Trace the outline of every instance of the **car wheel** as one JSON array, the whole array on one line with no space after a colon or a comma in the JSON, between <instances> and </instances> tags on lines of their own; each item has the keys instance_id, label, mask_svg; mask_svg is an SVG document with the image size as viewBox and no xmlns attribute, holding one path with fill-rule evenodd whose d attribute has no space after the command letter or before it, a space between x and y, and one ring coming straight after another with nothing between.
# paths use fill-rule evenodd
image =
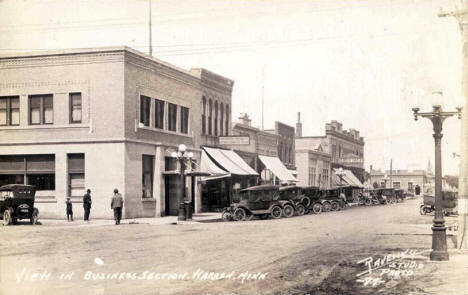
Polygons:
<instances>
[{"instance_id":1,"label":"car wheel","mask_svg":"<svg viewBox=\"0 0 468 295\"><path fill-rule=\"evenodd\" d=\"M365 205L368 206L372 205L372 200L369 198L368 197L365 201Z\"/></svg>"},{"instance_id":2,"label":"car wheel","mask_svg":"<svg viewBox=\"0 0 468 295\"><path fill-rule=\"evenodd\" d=\"M224 211L222 214L222 220L225 221L229 221L233 218L232 217L229 211Z\"/></svg>"},{"instance_id":3,"label":"car wheel","mask_svg":"<svg viewBox=\"0 0 468 295\"><path fill-rule=\"evenodd\" d=\"M271 210L271 216L272 218L277 219L281 218L282 214L283 214L283 210L278 206L274 206Z\"/></svg>"},{"instance_id":4,"label":"car wheel","mask_svg":"<svg viewBox=\"0 0 468 295\"><path fill-rule=\"evenodd\" d=\"M289 206L288 204L283 207L283 215L287 218L292 217L294 214L294 209L290 204Z\"/></svg>"},{"instance_id":5,"label":"car wheel","mask_svg":"<svg viewBox=\"0 0 468 295\"><path fill-rule=\"evenodd\" d=\"M246 219L246 211L242 208L237 208L234 212L234 217L233 215L234 220L238 221L242 221Z\"/></svg>"},{"instance_id":6,"label":"car wheel","mask_svg":"<svg viewBox=\"0 0 468 295\"><path fill-rule=\"evenodd\" d=\"M321 213L323 208L322 204L318 203L314 203L312 207L312 210L314 214L319 214Z\"/></svg>"},{"instance_id":7,"label":"car wheel","mask_svg":"<svg viewBox=\"0 0 468 295\"><path fill-rule=\"evenodd\" d=\"M421 215L425 215L426 214L425 205L421 205L420 207L420 211L419 209Z\"/></svg>"},{"instance_id":8,"label":"car wheel","mask_svg":"<svg viewBox=\"0 0 468 295\"><path fill-rule=\"evenodd\" d=\"M12 220L10 209L9 211L8 209L4 211L3 216L3 224L4 226L9 225L11 224Z\"/></svg>"},{"instance_id":9,"label":"car wheel","mask_svg":"<svg viewBox=\"0 0 468 295\"><path fill-rule=\"evenodd\" d=\"M331 210L334 211L338 211L340 207L338 203L339 202L333 201L331 203Z\"/></svg>"},{"instance_id":10,"label":"car wheel","mask_svg":"<svg viewBox=\"0 0 468 295\"><path fill-rule=\"evenodd\" d=\"M305 214L305 208L302 204L298 204L296 207L296 211L297 215L301 216Z\"/></svg>"},{"instance_id":11,"label":"car wheel","mask_svg":"<svg viewBox=\"0 0 468 295\"><path fill-rule=\"evenodd\" d=\"M302 200L302 203L306 208L310 206L311 202L311 201L308 197L304 197Z\"/></svg>"},{"instance_id":12,"label":"car wheel","mask_svg":"<svg viewBox=\"0 0 468 295\"><path fill-rule=\"evenodd\" d=\"M327 201L326 200L323 204L323 212L330 212L331 210L331 203Z\"/></svg>"}]
</instances>

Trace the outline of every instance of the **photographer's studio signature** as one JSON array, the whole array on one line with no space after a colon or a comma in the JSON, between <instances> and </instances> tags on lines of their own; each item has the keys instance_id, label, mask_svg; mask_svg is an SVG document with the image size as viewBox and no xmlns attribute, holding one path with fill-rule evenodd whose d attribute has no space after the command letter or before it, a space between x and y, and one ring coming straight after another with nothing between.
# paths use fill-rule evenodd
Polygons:
<instances>
[{"instance_id":1,"label":"photographer's studio signature","mask_svg":"<svg viewBox=\"0 0 468 295\"><path fill-rule=\"evenodd\" d=\"M367 270L361 272L356 275L356 282L361 283L363 286L374 287L394 281L393 282L403 279L412 277L417 272L424 268L424 264L418 262L414 259L422 257L420 255L425 251L419 252L415 250L408 249L400 252L386 254L386 255L375 257L370 256L358 261L357 264L363 264Z\"/></svg>"}]
</instances>

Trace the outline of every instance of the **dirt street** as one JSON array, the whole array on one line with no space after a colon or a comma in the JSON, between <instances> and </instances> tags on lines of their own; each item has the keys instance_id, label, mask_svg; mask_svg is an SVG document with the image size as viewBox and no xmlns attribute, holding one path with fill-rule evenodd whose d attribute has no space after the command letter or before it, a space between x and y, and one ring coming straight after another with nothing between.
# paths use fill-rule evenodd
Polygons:
<instances>
[{"instance_id":1,"label":"dirt street","mask_svg":"<svg viewBox=\"0 0 468 295\"><path fill-rule=\"evenodd\" d=\"M342 211L275 220L257 220L241 222L211 222L181 225L124 224L95 226L83 224L47 225L20 225L0 228L0 294L233 294L383 294L427 294L426 289L445 283L440 281L431 281L431 275L437 268L437 264L431 263L427 259L431 245L430 225L433 216L420 216L418 210L419 200L408 200L402 203L383 206L355 207ZM370 264L374 270L371 274L356 275L367 270ZM369 265L359 261L367 258Z\"/></svg>"}]
</instances>

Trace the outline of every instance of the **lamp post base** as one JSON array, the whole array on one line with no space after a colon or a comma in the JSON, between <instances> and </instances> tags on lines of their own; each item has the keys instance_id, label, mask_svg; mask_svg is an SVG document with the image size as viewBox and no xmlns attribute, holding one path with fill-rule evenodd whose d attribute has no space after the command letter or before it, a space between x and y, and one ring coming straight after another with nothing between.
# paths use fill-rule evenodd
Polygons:
<instances>
[{"instance_id":1,"label":"lamp post base","mask_svg":"<svg viewBox=\"0 0 468 295\"><path fill-rule=\"evenodd\" d=\"M432 228L433 233L432 234L432 250L430 254L430 260L433 261L448 261L449 259L449 255L447 250L446 233L446 229L448 229L444 226L437 226L433 225Z\"/></svg>"}]
</instances>

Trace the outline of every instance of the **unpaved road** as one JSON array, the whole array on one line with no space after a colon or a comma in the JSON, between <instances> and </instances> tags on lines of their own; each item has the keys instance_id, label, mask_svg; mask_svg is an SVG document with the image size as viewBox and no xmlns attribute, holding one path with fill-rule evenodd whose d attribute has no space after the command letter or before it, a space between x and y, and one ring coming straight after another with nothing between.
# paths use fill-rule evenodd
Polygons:
<instances>
[{"instance_id":1,"label":"unpaved road","mask_svg":"<svg viewBox=\"0 0 468 295\"><path fill-rule=\"evenodd\" d=\"M427 253L422 253L419 258L413 258L424 267L414 271L411 276L390 279L383 276L383 281L374 287L356 281L356 274L366 270L365 266L356 262L367 257L377 258L388 253L398 253L407 249L423 252L431 247L430 229L427 225L433 217L418 215L419 200L408 200L403 203L384 206L356 207L341 211L276 220L257 220L242 222L211 222L189 225L159 225L139 224L105 225L101 226L68 224L64 226L44 225L33 226L23 225L0 228L0 294L183 294L375 294L378 290L382 294L398 294L403 293L426 294L422 285L435 268L427 263ZM203 277L203 272L215 272L219 277ZM178 279L164 274L178 274ZM44 274L40 278L36 273ZM69 275L68 279L60 276Z\"/></svg>"}]
</instances>

